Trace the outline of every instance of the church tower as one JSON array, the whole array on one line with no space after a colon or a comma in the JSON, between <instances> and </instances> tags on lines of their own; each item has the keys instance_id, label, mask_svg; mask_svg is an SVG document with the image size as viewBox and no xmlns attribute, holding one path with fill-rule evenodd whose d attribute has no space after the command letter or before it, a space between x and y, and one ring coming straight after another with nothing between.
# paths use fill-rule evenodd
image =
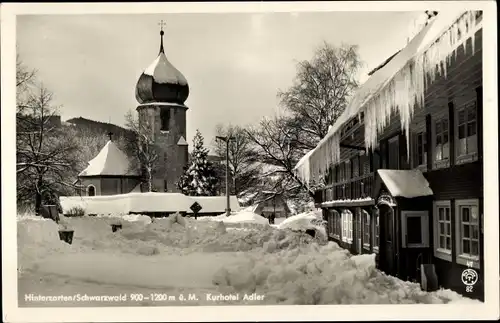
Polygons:
<instances>
[{"instance_id":1,"label":"church tower","mask_svg":"<svg viewBox=\"0 0 500 323\"><path fill-rule=\"evenodd\" d=\"M149 67L144 70L139 79L136 86L136 98L139 104L137 108L139 123L142 129L147 129L155 144L158 156L153 172L153 188L159 192L179 192L176 184L182 174L184 167L188 161L188 145L186 141L186 113L188 109L184 104L189 94L189 88L186 78L170 63L165 54L163 43L164 32L162 20L160 35L160 48L158 56Z\"/></svg>"}]
</instances>

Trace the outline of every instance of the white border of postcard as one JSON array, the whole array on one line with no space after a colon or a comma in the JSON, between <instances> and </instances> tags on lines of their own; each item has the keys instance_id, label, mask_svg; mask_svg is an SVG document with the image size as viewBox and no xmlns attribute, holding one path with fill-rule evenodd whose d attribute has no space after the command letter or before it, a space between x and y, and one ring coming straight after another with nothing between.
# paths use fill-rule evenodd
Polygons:
<instances>
[{"instance_id":1,"label":"white border of postcard","mask_svg":"<svg viewBox=\"0 0 500 323\"><path fill-rule=\"evenodd\" d=\"M242 2L220 3L211 2L195 3L2 3L1 8L1 63L2 187L2 209L3 321L8 322L74 322L215 321L257 321L346 320L351 321L368 320L449 319L465 320L482 319L499 319L499 246L498 173L498 153L497 54L496 2L492 1L407 1L384 1L333 2ZM476 305L371 305L257 306L247 307L243 306L157 307L97 308L17 308L17 271L15 174L15 129L14 125L15 113L15 103L16 15L25 14L129 14L203 12L207 13L226 12L354 11L405 11L444 10L455 6L483 10L483 39L488 40L483 42L484 134L484 161L485 245L484 249L485 267L485 303Z\"/></svg>"}]
</instances>

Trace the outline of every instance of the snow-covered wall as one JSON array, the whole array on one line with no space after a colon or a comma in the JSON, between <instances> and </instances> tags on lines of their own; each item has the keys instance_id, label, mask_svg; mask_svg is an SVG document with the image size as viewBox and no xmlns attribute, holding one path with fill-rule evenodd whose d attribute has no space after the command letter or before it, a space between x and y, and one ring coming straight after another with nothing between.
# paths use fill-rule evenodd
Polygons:
<instances>
[{"instance_id":1,"label":"snow-covered wall","mask_svg":"<svg viewBox=\"0 0 500 323\"><path fill-rule=\"evenodd\" d=\"M226 197L222 196L208 197L192 197L179 193L165 193L149 192L147 193L133 193L104 196L72 196L60 197L60 202L64 214L68 214L72 208L77 207L84 209L86 215L91 214L106 215L110 214L115 215L122 215L130 213L169 212L181 212L192 213L190 206L197 201L202 207L201 213L224 213L226 206ZM237 198L231 195L230 200L231 209L239 212L240 208Z\"/></svg>"}]
</instances>

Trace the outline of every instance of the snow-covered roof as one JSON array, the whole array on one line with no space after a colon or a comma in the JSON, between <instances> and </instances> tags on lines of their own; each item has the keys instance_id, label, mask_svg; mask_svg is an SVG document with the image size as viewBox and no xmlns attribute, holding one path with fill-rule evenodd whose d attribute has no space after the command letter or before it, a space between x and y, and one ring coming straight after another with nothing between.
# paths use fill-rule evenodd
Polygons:
<instances>
[{"instance_id":1,"label":"snow-covered roof","mask_svg":"<svg viewBox=\"0 0 500 323\"><path fill-rule=\"evenodd\" d=\"M428 182L419 169L411 170L395 170L381 169L377 171L381 179L393 197L399 197L412 198L433 195L433 191L429 186Z\"/></svg>"},{"instance_id":2,"label":"snow-covered roof","mask_svg":"<svg viewBox=\"0 0 500 323\"><path fill-rule=\"evenodd\" d=\"M181 136L177 143L177 145L182 146L187 146L188 144L186 140L183 136Z\"/></svg>"},{"instance_id":3,"label":"snow-covered roof","mask_svg":"<svg viewBox=\"0 0 500 323\"><path fill-rule=\"evenodd\" d=\"M457 9L440 13L432 20L396 55L387 64L377 71L358 89L345 110L330 129L327 135L320 141L316 147L305 155L297 164L295 168L297 174L304 182L309 183L312 178L326 174L330 165L338 162L340 157L340 131L343 125L357 115L364 113L365 144L368 149L376 146L378 133L384 130L390 119L393 112L398 111L400 115L402 127L407 133L408 138L409 125L415 103L422 103L425 88L424 84L426 75L430 76L432 83L435 79L437 67L442 75L446 75L446 61L452 53L457 53L456 49L461 45L465 48L466 40L472 37L472 45L474 53L474 34L482 28L482 20L476 23L476 12Z\"/></svg>"},{"instance_id":4,"label":"snow-covered roof","mask_svg":"<svg viewBox=\"0 0 500 323\"><path fill-rule=\"evenodd\" d=\"M187 81L183 74L172 65L167 58L164 52L160 52L157 58L153 61L149 67L145 69L144 74L148 75L153 77L154 81L160 84L170 83L172 84L187 85Z\"/></svg>"},{"instance_id":5,"label":"snow-covered roof","mask_svg":"<svg viewBox=\"0 0 500 323\"><path fill-rule=\"evenodd\" d=\"M132 176L137 174L130 169L130 163L128 157L117 147L113 141L109 140L96 157L95 157L88 163L88 167L81 172L78 176L101 176L105 175L118 176Z\"/></svg>"},{"instance_id":6,"label":"snow-covered roof","mask_svg":"<svg viewBox=\"0 0 500 323\"><path fill-rule=\"evenodd\" d=\"M370 197L365 197L367 198L349 199L343 199L328 201L322 202L321 205L323 207L342 206L349 205L371 205L375 203L375 201Z\"/></svg>"},{"instance_id":7,"label":"snow-covered roof","mask_svg":"<svg viewBox=\"0 0 500 323\"><path fill-rule=\"evenodd\" d=\"M227 196L189 196L193 201L197 201L202 207L200 213L221 213L225 212L227 204ZM240 205L236 196L230 196L230 203L231 211L236 211L236 212L240 210ZM189 213L193 213L190 210Z\"/></svg>"}]
</instances>

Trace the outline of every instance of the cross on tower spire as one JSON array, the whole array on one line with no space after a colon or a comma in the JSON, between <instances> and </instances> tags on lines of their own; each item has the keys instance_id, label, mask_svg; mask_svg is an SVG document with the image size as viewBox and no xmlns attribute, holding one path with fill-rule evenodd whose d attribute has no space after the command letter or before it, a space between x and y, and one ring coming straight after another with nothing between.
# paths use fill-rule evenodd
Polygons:
<instances>
[{"instance_id":1,"label":"cross on tower spire","mask_svg":"<svg viewBox=\"0 0 500 323\"><path fill-rule=\"evenodd\" d=\"M163 40L164 30L163 32L163 27L167 25L166 24L162 19L158 24L160 27L160 34L161 38L160 49L160 53L164 53Z\"/></svg>"}]
</instances>

